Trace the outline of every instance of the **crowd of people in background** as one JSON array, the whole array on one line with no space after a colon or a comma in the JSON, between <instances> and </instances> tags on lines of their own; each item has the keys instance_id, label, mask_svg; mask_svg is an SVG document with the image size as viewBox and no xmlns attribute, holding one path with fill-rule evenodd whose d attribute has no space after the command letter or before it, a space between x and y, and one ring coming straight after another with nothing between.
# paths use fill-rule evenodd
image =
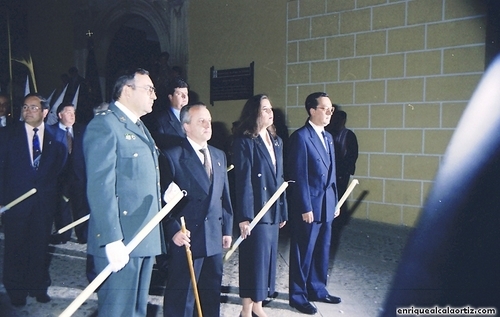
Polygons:
<instances>
[{"instance_id":1,"label":"crowd of people in background","mask_svg":"<svg viewBox=\"0 0 500 317\"><path fill-rule=\"evenodd\" d=\"M155 70L138 69L120 76L115 82L110 103L89 104L88 86L75 67L70 68L67 76L61 76L63 97L56 106L57 123L50 125L45 122L51 106L40 94L29 94L24 98L19 120L12 114L9 95L0 94L0 207L33 188L38 191L2 215L2 228L5 234L4 284L13 306L24 306L28 295L43 303L51 301L47 291L51 283L46 258L49 244L65 243L71 239L72 230L58 235L55 231L88 214L90 219L74 229L77 242L88 246L87 276L90 280L110 263L113 273L98 290L98 316L145 316L153 266L159 268L165 275L164 316L194 316L197 300L205 316L219 316L221 284L223 269L223 250L230 248L234 235L243 237L239 254L239 294L242 299L241 317L267 316L262 304L267 298L275 296L276 268L280 230L288 224L293 232L290 249L289 304L304 314L316 314L316 309L310 302L340 303L341 299L330 294L326 288L330 244L335 242L331 232L335 230L336 204L346 189L350 176L354 174L358 150L356 136L345 127L346 116L325 92L311 93L305 101L306 123L289 137L282 113L273 107L270 97L265 94L254 95L244 103L240 116L222 142L217 138L209 109L202 102L189 100L190 87L181 76L181 70L168 65L169 53L161 53ZM169 215L129 254L125 247L142 227L182 189L188 192ZM255 226L250 226L260 210L283 183L293 181ZM191 249L198 292L193 291L185 250L186 246ZM349 217L343 207L341 215L343 225ZM78 90L80 94L77 105L73 101ZM226 168L232 164L235 170L229 173ZM185 219L187 231L180 224Z\"/></svg>"}]
</instances>

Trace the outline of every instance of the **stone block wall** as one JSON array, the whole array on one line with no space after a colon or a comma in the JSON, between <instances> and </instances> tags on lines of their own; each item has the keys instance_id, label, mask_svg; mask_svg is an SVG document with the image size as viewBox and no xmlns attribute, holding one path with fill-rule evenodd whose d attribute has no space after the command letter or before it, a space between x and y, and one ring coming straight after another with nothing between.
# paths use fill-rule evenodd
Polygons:
<instances>
[{"instance_id":1,"label":"stone block wall","mask_svg":"<svg viewBox=\"0 0 500 317\"><path fill-rule=\"evenodd\" d=\"M454 129L484 70L485 56L485 1L479 0L295 0L287 2L286 111L290 132L302 126L306 117L304 101L308 94L315 91L326 91L331 97L333 103L339 104L348 115L347 126L355 132L358 138L360 153L355 177L360 181L349 201L351 205L365 193L353 216L359 218L396 224L414 226Z\"/></svg>"}]
</instances>

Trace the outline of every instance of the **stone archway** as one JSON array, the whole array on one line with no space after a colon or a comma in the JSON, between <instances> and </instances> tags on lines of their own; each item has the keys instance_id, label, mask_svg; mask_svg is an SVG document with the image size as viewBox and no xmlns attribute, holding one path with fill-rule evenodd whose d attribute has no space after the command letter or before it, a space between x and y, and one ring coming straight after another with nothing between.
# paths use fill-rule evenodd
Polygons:
<instances>
[{"instance_id":1,"label":"stone archway","mask_svg":"<svg viewBox=\"0 0 500 317\"><path fill-rule=\"evenodd\" d=\"M94 47L99 75L101 82L101 86L106 87L106 78L105 78L107 57L110 46L115 35L128 19L138 17L148 22L156 34L161 51L168 51L170 54L170 60L172 65L178 65L186 69L188 48L187 43L187 5L188 1L180 1L181 5L174 7L167 1L130 1L125 0L107 5L100 1L98 13L92 17L92 27Z\"/></svg>"}]
</instances>

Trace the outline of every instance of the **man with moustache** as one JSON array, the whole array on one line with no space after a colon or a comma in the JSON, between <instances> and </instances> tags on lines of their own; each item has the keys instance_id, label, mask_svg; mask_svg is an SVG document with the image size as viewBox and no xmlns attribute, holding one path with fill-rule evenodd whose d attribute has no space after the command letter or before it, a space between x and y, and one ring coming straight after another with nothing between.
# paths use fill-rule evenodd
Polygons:
<instances>
[{"instance_id":1,"label":"man with moustache","mask_svg":"<svg viewBox=\"0 0 500 317\"><path fill-rule=\"evenodd\" d=\"M49 286L51 282L49 274L48 261L48 248L53 219L57 204L57 180L63 169L67 156L67 152L64 144L57 141L52 129L45 125L44 120L49 110L49 105L41 95L34 93L26 95L22 108L22 117L24 122L18 122L10 127L4 128L0 142L0 205L5 205L35 187L37 192L8 210L2 216L5 238L3 282L11 301L12 305L20 307L26 305L26 296L35 297L38 302L46 303L51 300L47 292Z\"/></svg>"},{"instance_id":2,"label":"man with moustache","mask_svg":"<svg viewBox=\"0 0 500 317\"><path fill-rule=\"evenodd\" d=\"M100 272L110 263L113 272L101 286L98 291L98 316L146 316L149 288L154 259L161 251L161 237L159 225L155 227L129 255L125 247L140 230L157 214L161 207L158 162L158 153L153 140L139 118L152 110L153 103L156 98L155 89L147 71L138 68L136 71L120 77L115 83L112 102L106 110L97 113L87 127L84 137L84 152L87 171L87 194L91 211L89 220L88 253L93 256L96 271Z\"/></svg>"}]
</instances>

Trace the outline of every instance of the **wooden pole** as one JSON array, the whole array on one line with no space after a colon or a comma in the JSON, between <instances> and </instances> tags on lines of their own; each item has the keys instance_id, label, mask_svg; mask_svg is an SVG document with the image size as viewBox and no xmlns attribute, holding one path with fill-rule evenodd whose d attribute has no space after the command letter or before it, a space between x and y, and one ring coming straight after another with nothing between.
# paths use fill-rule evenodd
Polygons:
<instances>
[{"instance_id":1,"label":"wooden pole","mask_svg":"<svg viewBox=\"0 0 500 317\"><path fill-rule=\"evenodd\" d=\"M190 271L192 287L194 292L195 300L196 305L199 317L203 317L202 313L200 300L197 285L196 277L195 275L191 251L188 245L185 245L186 252L189 269ZM184 217L180 217L181 225L181 229L183 233L186 233L186 227Z\"/></svg>"}]
</instances>

